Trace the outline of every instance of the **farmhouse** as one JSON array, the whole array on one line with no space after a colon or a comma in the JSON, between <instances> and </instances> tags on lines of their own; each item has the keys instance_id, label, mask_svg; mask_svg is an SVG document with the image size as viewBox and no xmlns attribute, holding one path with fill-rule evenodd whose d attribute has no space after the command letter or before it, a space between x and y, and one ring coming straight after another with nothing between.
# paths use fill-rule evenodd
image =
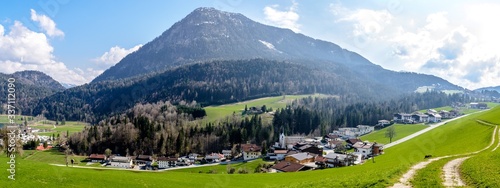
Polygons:
<instances>
[{"instance_id":1,"label":"farmhouse","mask_svg":"<svg viewBox=\"0 0 500 188\"><path fill-rule=\"evenodd\" d=\"M250 160L258 158L261 156L261 147L258 146L254 144L241 144L241 149L243 153L243 159L246 160Z\"/></svg>"},{"instance_id":2,"label":"farmhouse","mask_svg":"<svg viewBox=\"0 0 500 188\"><path fill-rule=\"evenodd\" d=\"M153 157L149 155L138 155L135 160L135 163L138 165L142 165L142 164L146 165L151 164L154 162L153 159Z\"/></svg>"},{"instance_id":3,"label":"farmhouse","mask_svg":"<svg viewBox=\"0 0 500 188\"><path fill-rule=\"evenodd\" d=\"M429 116L425 114L422 114L418 113L416 114L415 114L411 116L414 122L420 123L429 122Z\"/></svg>"},{"instance_id":4,"label":"farmhouse","mask_svg":"<svg viewBox=\"0 0 500 188\"><path fill-rule=\"evenodd\" d=\"M157 158L158 168L165 169L163 168L168 168L169 166L169 162L167 157L159 157Z\"/></svg>"},{"instance_id":5,"label":"farmhouse","mask_svg":"<svg viewBox=\"0 0 500 188\"><path fill-rule=\"evenodd\" d=\"M225 158L232 158L232 151L230 150L222 150L222 154L223 154Z\"/></svg>"},{"instance_id":6,"label":"farmhouse","mask_svg":"<svg viewBox=\"0 0 500 188\"><path fill-rule=\"evenodd\" d=\"M373 145L372 155L373 154L375 156L382 154L384 154L384 145L379 143L376 143L376 141Z\"/></svg>"},{"instance_id":7,"label":"farmhouse","mask_svg":"<svg viewBox=\"0 0 500 188\"><path fill-rule=\"evenodd\" d=\"M285 157L285 161L302 164L305 164L314 162L315 156L308 153L296 153L298 154L289 155Z\"/></svg>"},{"instance_id":8,"label":"farmhouse","mask_svg":"<svg viewBox=\"0 0 500 188\"><path fill-rule=\"evenodd\" d=\"M205 160L209 162L215 162L213 163L222 162L220 161L225 160L225 158L223 154L216 153L212 153L210 154L209 154L205 156Z\"/></svg>"},{"instance_id":9,"label":"farmhouse","mask_svg":"<svg viewBox=\"0 0 500 188\"><path fill-rule=\"evenodd\" d=\"M281 163L276 164L270 168L277 170L275 171L280 172L292 172L303 171L311 169L310 167L304 166L304 165L292 162L284 161L279 162Z\"/></svg>"},{"instance_id":10,"label":"farmhouse","mask_svg":"<svg viewBox=\"0 0 500 188\"><path fill-rule=\"evenodd\" d=\"M396 113L398 114L394 114L394 119L393 117L394 122L403 123L413 123L412 115L411 114L401 113Z\"/></svg>"},{"instance_id":11,"label":"farmhouse","mask_svg":"<svg viewBox=\"0 0 500 188\"><path fill-rule=\"evenodd\" d=\"M369 142L358 142L353 145L353 147L355 152L353 153L359 154L365 157L369 156L367 155L372 155L373 144Z\"/></svg>"},{"instance_id":12,"label":"farmhouse","mask_svg":"<svg viewBox=\"0 0 500 188\"><path fill-rule=\"evenodd\" d=\"M387 120L379 120L377 125L384 127L391 124L391 122Z\"/></svg>"},{"instance_id":13,"label":"farmhouse","mask_svg":"<svg viewBox=\"0 0 500 188\"><path fill-rule=\"evenodd\" d=\"M120 168L131 168L132 166L132 159L130 157L114 156L111 158L110 166Z\"/></svg>"},{"instance_id":14,"label":"farmhouse","mask_svg":"<svg viewBox=\"0 0 500 188\"><path fill-rule=\"evenodd\" d=\"M440 122L442 117L441 115L436 113L437 114L429 114L429 122L435 122L433 123Z\"/></svg>"},{"instance_id":15,"label":"farmhouse","mask_svg":"<svg viewBox=\"0 0 500 188\"><path fill-rule=\"evenodd\" d=\"M283 160L285 157L287 153L287 150L273 150L275 151L267 154L269 155L267 155L270 160Z\"/></svg>"},{"instance_id":16,"label":"farmhouse","mask_svg":"<svg viewBox=\"0 0 500 188\"><path fill-rule=\"evenodd\" d=\"M100 163L105 161L107 159L105 155L103 154L91 154L87 159L92 162L96 163Z\"/></svg>"}]
</instances>

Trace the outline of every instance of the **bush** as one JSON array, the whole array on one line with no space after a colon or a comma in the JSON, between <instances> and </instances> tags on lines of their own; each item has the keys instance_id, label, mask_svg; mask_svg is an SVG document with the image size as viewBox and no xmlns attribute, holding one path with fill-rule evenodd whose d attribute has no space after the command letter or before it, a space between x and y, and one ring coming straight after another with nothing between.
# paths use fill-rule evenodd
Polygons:
<instances>
[{"instance_id":1,"label":"bush","mask_svg":"<svg viewBox=\"0 0 500 188\"><path fill-rule=\"evenodd\" d=\"M236 170L235 168L230 168L227 173L230 174L234 174Z\"/></svg>"},{"instance_id":2,"label":"bush","mask_svg":"<svg viewBox=\"0 0 500 188\"><path fill-rule=\"evenodd\" d=\"M245 168L239 168L238 171L239 174L248 174L248 170Z\"/></svg>"}]
</instances>

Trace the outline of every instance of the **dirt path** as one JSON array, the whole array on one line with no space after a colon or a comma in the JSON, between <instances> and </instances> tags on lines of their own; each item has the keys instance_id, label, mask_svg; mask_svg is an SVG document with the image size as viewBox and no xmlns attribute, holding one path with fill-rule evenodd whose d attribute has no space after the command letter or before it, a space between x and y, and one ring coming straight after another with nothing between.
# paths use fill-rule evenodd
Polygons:
<instances>
[{"instance_id":1,"label":"dirt path","mask_svg":"<svg viewBox=\"0 0 500 188\"><path fill-rule=\"evenodd\" d=\"M459 169L460 165L467 159L471 157L469 156L470 157L466 157L455 159L450 161L445 165L443 166L442 170L444 175L443 178L444 181L443 184L446 187L448 187L465 186L465 184L462 180L460 176Z\"/></svg>"},{"instance_id":2,"label":"dirt path","mask_svg":"<svg viewBox=\"0 0 500 188\"><path fill-rule=\"evenodd\" d=\"M417 171L424 168L431 163L438 160L451 157L463 156L477 154L478 153L486 150L491 147L494 143L496 138L497 130L500 128L496 126L493 132L490 144L484 148L478 151L461 154L451 155L434 158L418 163L410 168L399 180L399 182L398 182L391 187L394 188L410 188L412 187L410 181L413 178ZM470 156L468 157L461 158L459 159L463 159L461 163L460 161L458 164L456 168L456 174L460 174L458 172L458 168L460 165L465 159L469 158ZM463 183L464 182L460 180L460 176L456 176L461 183Z\"/></svg>"}]
</instances>

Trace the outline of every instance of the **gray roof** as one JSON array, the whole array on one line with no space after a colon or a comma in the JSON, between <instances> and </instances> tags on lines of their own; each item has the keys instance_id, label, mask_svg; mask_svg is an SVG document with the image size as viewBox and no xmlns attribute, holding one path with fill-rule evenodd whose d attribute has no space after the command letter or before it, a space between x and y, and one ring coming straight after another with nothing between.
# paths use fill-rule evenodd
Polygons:
<instances>
[{"instance_id":1,"label":"gray roof","mask_svg":"<svg viewBox=\"0 0 500 188\"><path fill-rule=\"evenodd\" d=\"M314 158L315 157L309 154L310 153L306 153L302 152L304 153L299 153L291 155L290 156L300 161L310 158Z\"/></svg>"}]
</instances>

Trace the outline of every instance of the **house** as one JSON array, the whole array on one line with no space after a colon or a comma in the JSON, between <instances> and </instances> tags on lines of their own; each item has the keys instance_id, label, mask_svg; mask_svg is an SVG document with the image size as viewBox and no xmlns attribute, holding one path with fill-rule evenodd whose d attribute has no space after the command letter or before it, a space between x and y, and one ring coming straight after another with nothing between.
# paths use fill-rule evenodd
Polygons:
<instances>
[{"instance_id":1,"label":"house","mask_svg":"<svg viewBox=\"0 0 500 188\"><path fill-rule=\"evenodd\" d=\"M355 159L351 156L346 154L340 154L331 152L324 156L324 157L326 160L326 166L331 168L332 167L337 167L348 166L353 164Z\"/></svg>"},{"instance_id":2,"label":"house","mask_svg":"<svg viewBox=\"0 0 500 188\"><path fill-rule=\"evenodd\" d=\"M437 114L431 114L427 115L429 116L429 122L435 122L433 123L440 122L442 117L441 115L436 113Z\"/></svg>"},{"instance_id":3,"label":"house","mask_svg":"<svg viewBox=\"0 0 500 188\"><path fill-rule=\"evenodd\" d=\"M470 108L474 109L478 109L478 103L473 102L469 104Z\"/></svg>"},{"instance_id":4,"label":"house","mask_svg":"<svg viewBox=\"0 0 500 188\"><path fill-rule=\"evenodd\" d=\"M326 166L327 158L326 158L322 156L316 156L314 161L318 168L326 168Z\"/></svg>"},{"instance_id":5,"label":"house","mask_svg":"<svg viewBox=\"0 0 500 188\"><path fill-rule=\"evenodd\" d=\"M374 131L374 126L364 125L358 125L357 128L358 129L357 132L358 136L364 135L369 133L373 131Z\"/></svg>"},{"instance_id":6,"label":"house","mask_svg":"<svg viewBox=\"0 0 500 188\"><path fill-rule=\"evenodd\" d=\"M338 128L339 133L341 136L350 137L355 137L359 136L358 130L359 132L358 128L350 127L346 127L344 128Z\"/></svg>"},{"instance_id":7,"label":"house","mask_svg":"<svg viewBox=\"0 0 500 188\"><path fill-rule=\"evenodd\" d=\"M304 166L304 165L292 162L285 161L281 161L270 168L277 170L275 171L280 172L294 172L303 171L311 169L310 167Z\"/></svg>"},{"instance_id":8,"label":"house","mask_svg":"<svg viewBox=\"0 0 500 188\"><path fill-rule=\"evenodd\" d=\"M319 147L315 145L308 144L303 146L298 148L298 149L300 152L309 153L321 156L323 155L323 148L319 148Z\"/></svg>"},{"instance_id":9,"label":"house","mask_svg":"<svg viewBox=\"0 0 500 188\"><path fill-rule=\"evenodd\" d=\"M327 141L342 140L340 136L335 134L329 134L327 135L326 135L322 138Z\"/></svg>"},{"instance_id":10,"label":"house","mask_svg":"<svg viewBox=\"0 0 500 188\"><path fill-rule=\"evenodd\" d=\"M190 163L195 163L198 159L199 156L202 156L196 153L191 153L188 155L188 159Z\"/></svg>"},{"instance_id":11,"label":"house","mask_svg":"<svg viewBox=\"0 0 500 188\"><path fill-rule=\"evenodd\" d=\"M154 161L152 156L148 155L138 155L135 159L135 163L138 165L146 165L150 164L149 165L153 163Z\"/></svg>"},{"instance_id":12,"label":"house","mask_svg":"<svg viewBox=\"0 0 500 188\"><path fill-rule=\"evenodd\" d=\"M393 122L406 123L413 123L412 115L411 114L401 113L396 113L398 114L394 114L393 120L395 121Z\"/></svg>"},{"instance_id":13,"label":"house","mask_svg":"<svg viewBox=\"0 0 500 188\"><path fill-rule=\"evenodd\" d=\"M450 113L450 118L457 117L461 115L462 115L459 110L453 109L455 110L451 110Z\"/></svg>"},{"instance_id":14,"label":"house","mask_svg":"<svg viewBox=\"0 0 500 188\"><path fill-rule=\"evenodd\" d=\"M268 153L268 158L271 160L283 160L285 157L288 151L286 150L274 150L274 152L270 153Z\"/></svg>"},{"instance_id":15,"label":"house","mask_svg":"<svg viewBox=\"0 0 500 188\"><path fill-rule=\"evenodd\" d=\"M372 155L373 154L375 156L379 155L384 154L384 145L379 143L376 143L376 141L373 145Z\"/></svg>"},{"instance_id":16,"label":"house","mask_svg":"<svg viewBox=\"0 0 500 188\"><path fill-rule=\"evenodd\" d=\"M355 143L360 142L362 142L362 140L358 138L350 138L352 139L347 139L346 142L347 142L347 146L352 147Z\"/></svg>"},{"instance_id":17,"label":"house","mask_svg":"<svg viewBox=\"0 0 500 188\"><path fill-rule=\"evenodd\" d=\"M110 166L120 168L131 168L133 164L132 161L132 159L130 157L114 156L110 158Z\"/></svg>"},{"instance_id":18,"label":"house","mask_svg":"<svg viewBox=\"0 0 500 188\"><path fill-rule=\"evenodd\" d=\"M232 151L230 150L222 150L222 154L223 154L225 158L232 158Z\"/></svg>"},{"instance_id":19,"label":"house","mask_svg":"<svg viewBox=\"0 0 500 188\"><path fill-rule=\"evenodd\" d=\"M355 153L362 155L363 157L367 157L368 155L372 155L373 147L372 149L373 144L369 142L358 142L353 145L353 146Z\"/></svg>"},{"instance_id":20,"label":"house","mask_svg":"<svg viewBox=\"0 0 500 188\"><path fill-rule=\"evenodd\" d=\"M436 110L432 109L428 109L427 112L429 114L437 114L438 112Z\"/></svg>"},{"instance_id":21,"label":"house","mask_svg":"<svg viewBox=\"0 0 500 188\"><path fill-rule=\"evenodd\" d=\"M391 124L391 122L387 120L379 120L377 125L384 127Z\"/></svg>"},{"instance_id":22,"label":"house","mask_svg":"<svg viewBox=\"0 0 500 188\"><path fill-rule=\"evenodd\" d=\"M341 141L336 140L332 141L328 141L326 145L324 146L331 149L334 149L341 145L345 145L344 142L345 141Z\"/></svg>"},{"instance_id":23,"label":"house","mask_svg":"<svg viewBox=\"0 0 500 188\"><path fill-rule=\"evenodd\" d=\"M96 163L100 163L104 162L107 158L104 154L91 154L87 159L92 162Z\"/></svg>"},{"instance_id":24,"label":"house","mask_svg":"<svg viewBox=\"0 0 500 188\"><path fill-rule=\"evenodd\" d=\"M488 107L486 103L478 103L477 108L482 109L487 109Z\"/></svg>"},{"instance_id":25,"label":"house","mask_svg":"<svg viewBox=\"0 0 500 188\"><path fill-rule=\"evenodd\" d=\"M415 114L411 116L414 122L418 123L422 123L429 122L429 116L425 114Z\"/></svg>"},{"instance_id":26,"label":"house","mask_svg":"<svg viewBox=\"0 0 500 188\"><path fill-rule=\"evenodd\" d=\"M158 167L159 168L164 169L169 167L169 165L170 167L169 162L167 157L158 157L156 161L157 161Z\"/></svg>"},{"instance_id":27,"label":"house","mask_svg":"<svg viewBox=\"0 0 500 188\"><path fill-rule=\"evenodd\" d=\"M451 113L450 112L445 110L441 110L440 112L439 110L439 116L440 114L442 118L446 119L451 118Z\"/></svg>"},{"instance_id":28,"label":"house","mask_svg":"<svg viewBox=\"0 0 500 188\"><path fill-rule=\"evenodd\" d=\"M254 144L241 144L241 150L243 154L243 159L246 160L250 160L255 159L260 157L261 155L262 148Z\"/></svg>"},{"instance_id":29,"label":"house","mask_svg":"<svg viewBox=\"0 0 500 188\"><path fill-rule=\"evenodd\" d=\"M220 162L223 160L225 160L225 158L223 154L217 153L212 153L207 155L206 154L205 159L206 161L215 163Z\"/></svg>"},{"instance_id":30,"label":"house","mask_svg":"<svg viewBox=\"0 0 500 188\"><path fill-rule=\"evenodd\" d=\"M299 153L291 155L289 155L285 157L285 161L302 164L310 163L314 162L315 156L317 155L312 155L308 153L306 153L302 152L304 153Z\"/></svg>"}]
</instances>

